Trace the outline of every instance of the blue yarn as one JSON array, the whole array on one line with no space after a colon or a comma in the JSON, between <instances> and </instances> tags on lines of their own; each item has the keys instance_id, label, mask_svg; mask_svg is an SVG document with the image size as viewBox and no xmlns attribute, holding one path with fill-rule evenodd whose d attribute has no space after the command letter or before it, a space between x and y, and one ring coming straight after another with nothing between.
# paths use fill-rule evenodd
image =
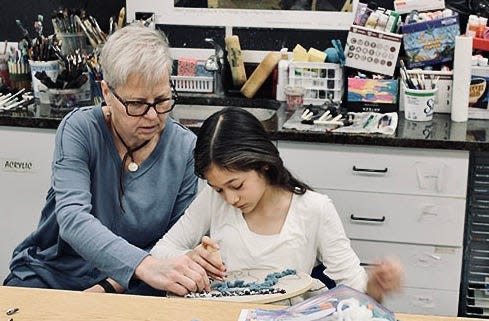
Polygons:
<instances>
[{"instance_id":1,"label":"blue yarn","mask_svg":"<svg viewBox=\"0 0 489 321\"><path fill-rule=\"evenodd\" d=\"M333 47L329 47L324 51L326 54L326 61L332 63L338 63L340 62L340 58L337 49Z\"/></svg>"},{"instance_id":2,"label":"blue yarn","mask_svg":"<svg viewBox=\"0 0 489 321\"><path fill-rule=\"evenodd\" d=\"M225 292L232 288L248 288L251 290L257 290L266 289L271 287L278 283L279 279L285 276L290 275L295 275L297 270L291 269L287 269L281 272L276 272L269 274L265 277L265 281L262 283L251 282L246 284L244 280L227 281L219 282L211 285L212 289L217 290L221 292Z\"/></svg>"}]
</instances>

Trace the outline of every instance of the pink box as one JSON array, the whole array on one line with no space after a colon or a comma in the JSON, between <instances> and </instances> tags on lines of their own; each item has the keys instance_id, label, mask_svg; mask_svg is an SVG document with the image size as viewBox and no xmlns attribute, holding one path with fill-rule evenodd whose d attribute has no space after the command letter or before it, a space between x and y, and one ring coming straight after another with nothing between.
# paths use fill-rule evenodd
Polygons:
<instances>
[{"instance_id":1,"label":"pink box","mask_svg":"<svg viewBox=\"0 0 489 321\"><path fill-rule=\"evenodd\" d=\"M180 76L195 76L196 72L197 59L189 57L180 57L178 60L178 64L177 75Z\"/></svg>"}]
</instances>

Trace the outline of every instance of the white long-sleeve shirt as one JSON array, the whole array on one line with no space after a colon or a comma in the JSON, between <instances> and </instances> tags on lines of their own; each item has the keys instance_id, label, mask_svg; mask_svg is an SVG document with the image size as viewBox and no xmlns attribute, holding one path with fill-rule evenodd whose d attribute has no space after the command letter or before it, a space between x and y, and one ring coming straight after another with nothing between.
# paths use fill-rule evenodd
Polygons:
<instances>
[{"instance_id":1,"label":"white long-sleeve shirt","mask_svg":"<svg viewBox=\"0 0 489 321\"><path fill-rule=\"evenodd\" d=\"M184 214L163 238L153 247L151 254L159 258L167 258L184 254L198 245L204 235L208 235L219 244L222 258L229 271L254 268L280 270L288 268L295 269L309 274L318 261L322 262L326 267L325 273L338 284L344 284L364 292L367 280L366 272L360 265L359 258L350 246L350 241L346 236L340 219L332 202L327 196L313 191L308 191L303 195L293 194L292 201L284 224L279 234L271 235L260 235L250 231L240 210L230 205L213 189L206 186L200 193Z\"/></svg>"}]
</instances>

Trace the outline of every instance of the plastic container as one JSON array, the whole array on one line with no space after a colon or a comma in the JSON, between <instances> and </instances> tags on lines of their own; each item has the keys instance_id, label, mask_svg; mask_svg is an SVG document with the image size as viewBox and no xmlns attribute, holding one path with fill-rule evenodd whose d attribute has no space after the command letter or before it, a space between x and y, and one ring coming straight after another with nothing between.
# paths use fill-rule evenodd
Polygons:
<instances>
[{"instance_id":1,"label":"plastic container","mask_svg":"<svg viewBox=\"0 0 489 321\"><path fill-rule=\"evenodd\" d=\"M83 93L83 86L82 88L72 89L47 89L46 91L42 91L40 97L40 103L41 107L49 106L52 111L59 112L70 111L76 108L81 106L80 102L84 100Z\"/></svg>"},{"instance_id":2,"label":"plastic container","mask_svg":"<svg viewBox=\"0 0 489 321\"><path fill-rule=\"evenodd\" d=\"M293 62L290 62L289 67L289 85L292 86L304 88L304 104L323 105L329 98L334 102L340 102L343 95L343 72L342 68L339 64L327 63Z\"/></svg>"},{"instance_id":3,"label":"plastic container","mask_svg":"<svg viewBox=\"0 0 489 321\"><path fill-rule=\"evenodd\" d=\"M42 84L40 80L35 77L36 72L45 72L51 79L51 80L55 81L60 71L60 65L57 60L49 61L37 61L29 60L30 69L31 73L32 81L32 88L35 99L39 99L41 94L40 93L41 90L45 90L48 88L43 84Z\"/></svg>"},{"instance_id":4,"label":"plastic container","mask_svg":"<svg viewBox=\"0 0 489 321\"><path fill-rule=\"evenodd\" d=\"M276 100L281 101L286 101L285 88L288 84L288 78L289 74L288 73L289 69L288 52L287 54L288 49L286 48L282 48L280 52L282 57L281 58L278 65L278 75L276 93Z\"/></svg>"},{"instance_id":5,"label":"plastic container","mask_svg":"<svg viewBox=\"0 0 489 321\"><path fill-rule=\"evenodd\" d=\"M289 85L284 88L287 104L287 110L290 111L294 111L302 107L304 103L304 93L305 91L303 87L298 87Z\"/></svg>"},{"instance_id":6,"label":"plastic container","mask_svg":"<svg viewBox=\"0 0 489 321\"><path fill-rule=\"evenodd\" d=\"M72 54L75 50L79 49L85 52L90 47L87 42L87 36L83 33L61 33L56 35L61 41L61 48L62 52L66 55Z\"/></svg>"},{"instance_id":7,"label":"plastic container","mask_svg":"<svg viewBox=\"0 0 489 321\"><path fill-rule=\"evenodd\" d=\"M7 59L7 55L3 54L0 54L0 85L3 84L10 86L10 81L8 68Z\"/></svg>"},{"instance_id":8,"label":"plastic container","mask_svg":"<svg viewBox=\"0 0 489 321\"><path fill-rule=\"evenodd\" d=\"M426 90L411 89L405 87L401 95L401 104L403 104L406 119L414 121L430 121L432 120L435 107L435 101L438 88Z\"/></svg>"},{"instance_id":9,"label":"plastic container","mask_svg":"<svg viewBox=\"0 0 489 321\"><path fill-rule=\"evenodd\" d=\"M209 93L213 92L213 77L205 77L201 76L197 77L183 76L171 76L171 79L174 83L176 90L180 92L192 92Z\"/></svg>"}]
</instances>

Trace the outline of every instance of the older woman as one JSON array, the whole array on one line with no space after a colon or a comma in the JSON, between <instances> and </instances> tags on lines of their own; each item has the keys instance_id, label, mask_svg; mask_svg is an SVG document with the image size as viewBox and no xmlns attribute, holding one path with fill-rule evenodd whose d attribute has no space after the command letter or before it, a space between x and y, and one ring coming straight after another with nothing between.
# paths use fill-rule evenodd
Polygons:
<instances>
[{"instance_id":1,"label":"older woman","mask_svg":"<svg viewBox=\"0 0 489 321\"><path fill-rule=\"evenodd\" d=\"M156 289L182 294L210 288L205 271L186 256L168 260L157 260L147 253L178 219L194 197L197 190L192 153L195 142L195 135L167 116L175 105L176 94L169 81L172 64L166 37L157 31L137 26L129 26L119 30L109 38L101 53L104 79L101 85L105 102L103 106L84 107L73 111L65 117L58 128L52 170L52 181L37 230L27 237L14 251L9 274L3 285L15 286L115 292L128 292L138 294L147 294Z\"/></svg>"}]
</instances>

